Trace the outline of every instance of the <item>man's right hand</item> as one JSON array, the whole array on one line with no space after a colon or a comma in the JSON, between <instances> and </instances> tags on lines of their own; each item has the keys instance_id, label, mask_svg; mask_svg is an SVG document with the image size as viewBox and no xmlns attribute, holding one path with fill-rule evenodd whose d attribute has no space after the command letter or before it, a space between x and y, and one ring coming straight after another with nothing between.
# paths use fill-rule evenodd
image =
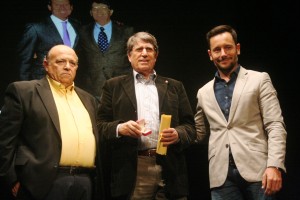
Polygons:
<instances>
[{"instance_id":1,"label":"man's right hand","mask_svg":"<svg viewBox=\"0 0 300 200\"><path fill-rule=\"evenodd\" d=\"M132 120L131 120L129 121L128 121L124 123L120 124L118 131L119 135L128 136L132 137L137 138L141 137L143 132L142 131L142 127L136 122Z\"/></svg>"}]
</instances>

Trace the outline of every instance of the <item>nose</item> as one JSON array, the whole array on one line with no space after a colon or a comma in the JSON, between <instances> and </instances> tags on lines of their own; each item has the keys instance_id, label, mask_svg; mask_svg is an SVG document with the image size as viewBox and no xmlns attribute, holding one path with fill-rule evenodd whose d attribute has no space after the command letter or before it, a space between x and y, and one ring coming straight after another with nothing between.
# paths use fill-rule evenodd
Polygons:
<instances>
[{"instance_id":1,"label":"nose","mask_svg":"<svg viewBox=\"0 0 300 200\"><path fill-rule=\"evenodd\" d=\"M221 48L221 56L228 54L227 53L227 51L223 48Z\"/></svg>"},{"instance_id":2,"label":"nose","mask_svg":"<svg viewBox=\"0 0 300 200\"><path fill-rule=\"evenodd\" d=\"M145 48L143 48L142 53L141 51L142 56L147 55L147 49Z\"/></svg>"},{"instance_id":3,"label":"nose","mask_svg":"<svg viewBox=\"0 0 300 200\"><path fill-rule=\"evenodd\" d=\"M64 69L68 70L72 67L71 66L69 61L66 61L64 67Z\"/></svg>"}]
</instances>

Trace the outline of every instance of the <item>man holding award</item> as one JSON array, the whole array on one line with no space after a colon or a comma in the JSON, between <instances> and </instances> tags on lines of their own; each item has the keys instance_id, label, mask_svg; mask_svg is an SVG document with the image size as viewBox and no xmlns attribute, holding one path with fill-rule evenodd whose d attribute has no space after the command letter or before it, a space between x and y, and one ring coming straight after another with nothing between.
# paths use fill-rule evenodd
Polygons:
<instances>
[{"instance_id":1,"label":"man holding award","mask_svg":"<svg viewBox=\"0 0 300 200\"><path fill-rule=\"evenodd\" d=\"M105 83L100 101L99 118L98 126L102 140L101 144L103 161L106 165L105 174L110 174L105 181L110 189L110 194L113 199L140 199L147 200L158 199L186 200L188 195L188 178L186 165L184 151L196 138L193 114L186 92L182 83L174 79L158 76L154 68L158 54L158 45L155 37L149 33L145 32L138 32L129 38L127 45L127 55L133 69L131 74L112 78ZM109 178L110 183L107 183Z\"/></svg>"}]
</instances>

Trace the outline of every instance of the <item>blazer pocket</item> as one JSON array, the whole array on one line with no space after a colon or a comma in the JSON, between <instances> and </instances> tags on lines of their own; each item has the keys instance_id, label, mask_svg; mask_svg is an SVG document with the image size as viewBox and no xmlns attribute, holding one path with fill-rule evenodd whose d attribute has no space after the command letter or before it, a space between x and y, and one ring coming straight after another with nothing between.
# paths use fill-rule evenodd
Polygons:
<instances>
[{"instance_id":1,"label":"blazer pocket","mask_svg":"<svg viewBox=\"0 0 300 200\"><path fill-rule=\"evenodd\" d=\"M248 142L248 147L250 150L264 153L267 153L268 149L267 151L267 145L265 144L260 143Z\"/></svg>"},{"instance_id":2,"label":"blazer pocket","mask_svg":"<svg viewBox=\"0 0 300 200\"><path fill-rule=\"evenodd\" d=\"M215 147L211 147L210 149L209 147L208 158L209 162L215 155L215 150L216 152Z\"/></svg>"}]
</instances>

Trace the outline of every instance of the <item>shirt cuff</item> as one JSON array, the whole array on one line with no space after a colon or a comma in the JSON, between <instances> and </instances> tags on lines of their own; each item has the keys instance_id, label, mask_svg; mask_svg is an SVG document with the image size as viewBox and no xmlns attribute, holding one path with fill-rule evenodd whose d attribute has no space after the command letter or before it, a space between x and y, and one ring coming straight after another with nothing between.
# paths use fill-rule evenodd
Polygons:
<instances>
[{"instance_id":1,"label":"shirt cuff","mask_svg":"<svg viewBox=\"0 0 300 200\"><path fill-rule=\"evenodd\" d=\"M120 124L118 124L116 130L116 137L118 138L122 137L120 136L119 135L118 131L120 126L122 125Z\"/></svg>"}]
</instances>

